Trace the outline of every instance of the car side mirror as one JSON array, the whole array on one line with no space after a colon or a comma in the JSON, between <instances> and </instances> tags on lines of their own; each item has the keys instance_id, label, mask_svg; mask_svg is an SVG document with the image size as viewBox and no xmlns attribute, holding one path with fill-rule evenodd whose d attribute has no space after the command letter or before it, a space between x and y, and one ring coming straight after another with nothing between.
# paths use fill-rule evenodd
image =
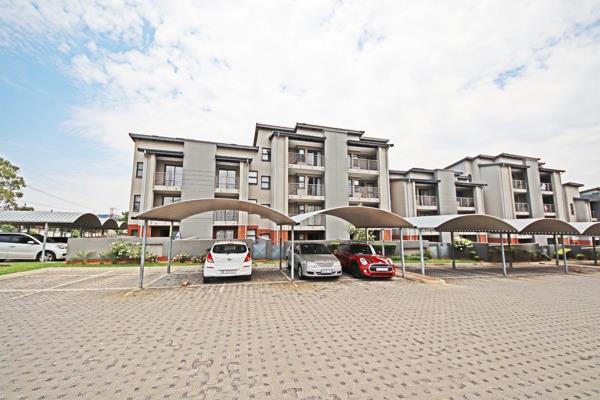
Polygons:
<instances>
[{"instance_id":1,"label":"car side mirror","mask_svg":"<svg viewBox=\"0 0 600 400\"><path fill-rule=\"evenodd\" d=\"M31 245L36 243L35 242L30 240L31 241L29 241L26 243Z\"/></svg>"}]
</instances>

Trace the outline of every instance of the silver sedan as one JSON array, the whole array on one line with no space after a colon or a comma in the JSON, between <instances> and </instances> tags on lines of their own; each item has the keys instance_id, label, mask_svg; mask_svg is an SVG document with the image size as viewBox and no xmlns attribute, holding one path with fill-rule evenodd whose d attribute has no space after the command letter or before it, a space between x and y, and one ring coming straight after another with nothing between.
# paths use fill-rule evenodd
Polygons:
<instances>
[{"instance_id":1,"label":"silver sedan","mask_svg":"<svg viewBox=\"0 0 600 400\"><path fill-rule=\"evenodd\" d=\"M298 279L304 279L310 277L331 277L338 278L342 273L341 264L337 259L325 245L321 243L300 243L295 245L294 254L294 267L297 272ZM288 248L287 260L288 268L291 268L291 255Z\"/></svg>"}]
</instances>

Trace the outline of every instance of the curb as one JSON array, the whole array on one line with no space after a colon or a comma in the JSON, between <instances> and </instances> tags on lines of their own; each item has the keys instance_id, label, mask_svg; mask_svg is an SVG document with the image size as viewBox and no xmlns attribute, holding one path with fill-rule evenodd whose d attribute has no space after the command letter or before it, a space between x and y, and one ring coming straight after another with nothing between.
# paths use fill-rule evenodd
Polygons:
<instances>
[{"instance_id":1,"label":"curb","mask_svg":"<svg viewBox=\"0 0 600 400\"><path fill-rule=\"evenodd\" d=\"M405 272L405 277L404 279L411 281L427 284L446 284L445 280L425 275L417 274L410 272ZM401 273L399 275L397 272L396 276L402 278Z\"/></svg>"}]
</instances>

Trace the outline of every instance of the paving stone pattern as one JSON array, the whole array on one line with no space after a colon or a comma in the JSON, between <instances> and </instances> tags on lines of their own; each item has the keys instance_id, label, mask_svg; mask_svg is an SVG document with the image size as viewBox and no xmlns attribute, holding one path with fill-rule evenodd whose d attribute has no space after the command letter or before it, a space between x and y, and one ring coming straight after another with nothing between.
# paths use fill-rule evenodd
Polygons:
<instances>
[{"instance_id":1,"label":"paving stone pattern","mask_svg":"<svg viewBox=\"0 0 600 400\"><path fill-rule=\"evenodd\" d=\"M490 276L458 280L446 285L427 285L400 281L358 281L351 279L296 283L217 284L138 291L93 291L88 289L107 284L121 285L120 279L135 279L134 275L117 271L75 284L88 290L43 291L15 299L20 293L0 292L0 399L307 399L600 399L600 273L503 278ZM37 276L52 287L61 273L67 281L80 279L87 274L55 271ZM27 286L18 279L2 279L2 288ZM147 283L162 276L162 270L147 276ZM183 277L178 275L159 279L176 280Z\"/></svg>"}]
</instances>

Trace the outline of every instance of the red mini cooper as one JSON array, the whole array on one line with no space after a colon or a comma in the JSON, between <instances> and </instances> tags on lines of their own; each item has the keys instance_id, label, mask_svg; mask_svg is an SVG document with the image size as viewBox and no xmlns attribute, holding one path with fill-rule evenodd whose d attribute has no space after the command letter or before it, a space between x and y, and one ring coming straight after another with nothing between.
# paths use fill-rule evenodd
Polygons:
<instances>
[{"instance_id":1,"label":"red mini cooper","mask_svg":"<svg viewBox=\"0 0 600 400\"><path fill-rule=\"evenodd\" d=\"M343 270L351 274L356 278L367 277L373 277L390 278L395 275L395 267L391 259L378 255L371 245L362 243L353 243L349 244L341 244L334 253L339 260Z\"/></svg>"}]
</instances>

